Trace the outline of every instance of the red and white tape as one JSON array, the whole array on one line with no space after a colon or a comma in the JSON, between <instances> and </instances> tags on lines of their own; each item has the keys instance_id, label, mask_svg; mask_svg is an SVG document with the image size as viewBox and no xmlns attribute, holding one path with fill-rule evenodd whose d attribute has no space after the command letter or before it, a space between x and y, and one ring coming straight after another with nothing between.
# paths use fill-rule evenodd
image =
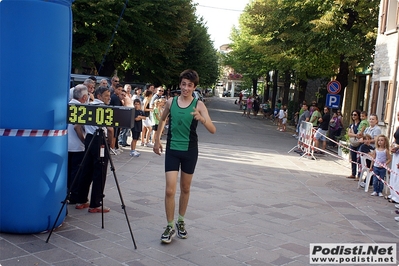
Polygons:
<instances>
[{"instance_id":1,"label":"red and white tape","mask_svg":"<svg viewBox=\"0 0 399 266\"><path fill-rule=\"evenodd\" d=\"M375 174L371 167L370 172L371 170L372 175L376 176L380 181L384 183L385 186L389 187L391 191L394 191L399 197L399 191L397 191L389 184L382 178L378 175ZM386 171L392 175L399 175L396 171L394 171L387 166L386 164L382 164L377 162L378 165L386 169ZM334 157L336 157L344 160L344 158L340 156L331 153L314 146L315 145L311 145L311 146L313 150L315 149L321 151ZM342 144L337 142L332 139L321 133L318 133L322 135L326 138L326 139L336 144L340 147L340 146L344 146ZM358 154L359 155L360 154L367 155L367 154L354 150L349 147L345 146L345 148ZM362 166L359 162L355 162L350 159L349 162L352 163ZM317 130L313 129L314 133L315 135L316 131Z\"/></svg>"},{"instance_id":2,"label":"red and white tape","mask_svg":"<svg viewBox=\"0 0 399 266\"><path fill-rule=\"evenodd\" d=\"M0 129L0 136L4 136L25 137L48 137L59 136L63 136L67 134L67 130L46 130L26 129Z\"/></svg>"}]
</instances>

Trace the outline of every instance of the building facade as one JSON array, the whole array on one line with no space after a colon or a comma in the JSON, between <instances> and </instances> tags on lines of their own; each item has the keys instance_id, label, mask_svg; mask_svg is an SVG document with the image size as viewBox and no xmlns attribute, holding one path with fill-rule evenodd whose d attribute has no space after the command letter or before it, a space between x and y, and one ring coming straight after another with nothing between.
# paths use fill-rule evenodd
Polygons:
<instances>
[{"instance_id":1,"label":"building facade","mask_svg":"<svg viewBox=\"0 0 399 266\"><path fill-rule=\"evenodd\" d=\"M379 119L379 125L382 129L383 133L391 139L394 131L399 125L397 118L397 114L399 110L398 75L399 38L398 30L399 22L399 4L398 0L381 0L380 6L378 32L376 43L374 59L374 63L372 67L373 74L372 79L372 88L370 93L369 112L377 114Z\"/></svg>"}]
</instances>

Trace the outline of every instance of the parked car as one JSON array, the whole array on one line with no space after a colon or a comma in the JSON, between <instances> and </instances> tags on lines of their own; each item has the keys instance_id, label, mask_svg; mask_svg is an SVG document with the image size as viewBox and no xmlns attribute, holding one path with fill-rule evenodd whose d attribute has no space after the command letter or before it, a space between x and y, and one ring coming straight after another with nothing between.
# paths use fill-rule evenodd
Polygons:
<instances>
[{"instance_id":1,"label":"parked car","mask_svg":"<svg viewBox=\"0 0 399 266\"><path fill-rule=\"evenodd\" d=\"M230 91L223 91L222 96L223 97L230 97L231 94Z\"/></svg>"},{"instance_id":2,"label":"parked car","mask_svg":"<svg viewBox=\"0 0 399 266\"><path fill-rule=\"evenodd\" d=\"M201 91L198 89L196 89L193 93L193 97L204 102L205 101ZM181 90L172 90L171 93L173 96L176 92L178 96L179 95L181 94Z\"/></svg>"},{"instance_id":3,"label":"parked car","mask_svg":"<svg viewBox=\"0 0 399 266\"><path fill-rule=\"evenodd\" d=\"M70 87L73 87L79 84L81 84L87 79L92 76L94 76L96 79L98 84L100 83L101 79L106 79L108 83L108 86L111 86L111 82L110 78L101 76L90 75L76 74L71 74L70 79Z\"/></svg>"}]
</instances>

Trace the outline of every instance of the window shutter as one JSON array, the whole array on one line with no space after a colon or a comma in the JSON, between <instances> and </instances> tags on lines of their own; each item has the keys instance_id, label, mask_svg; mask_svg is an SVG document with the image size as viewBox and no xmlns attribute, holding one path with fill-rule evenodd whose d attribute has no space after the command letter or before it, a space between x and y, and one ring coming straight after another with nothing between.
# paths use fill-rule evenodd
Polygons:
<instances>
[{"instance_id":1,"label":"window shutter","mask_svg":"<svg viewBox=\"0 0 399 266\"><path fill-rule=\"evenodd\" d=\"M379 81L375 81L373 85L373 95L371 101L371 107L370 114L374 114L376 113L377 105L379 90Z\"/></svg>"},{"instance_id":2,"label":"window shutter","mask_svg":"<svg viewBox=\"0 0 399 266\"><path fill-rule=\"evenodd\" d=\"M385 108L384 123L390 123L390 122L392 115L391 109L392 105L393 91L393 81L389 81L388 86L387 96Z\"/></svg>"},{"instance_id":3,"label":"window shutter","mask_svg":"<svg viewBox=\"0 0 399 266\"><path fill-rule=\"evenodd\" d=\"M381 22L380 27L380 34L384 34L384 33L386 30L387 15L388 7L388 1L390 0L383 0L382 3L382 11L380 21Z\"/></svg>"},{"instance_id":4,"label":"window shutter","mask_svg":"<svg viewBox=\"0 0 399 266\"><path fill-rule=\"evenodd\" d=\"M399 27L399 0L397 3L396 19L396 26Z\"/></svg>"}]
</instances>

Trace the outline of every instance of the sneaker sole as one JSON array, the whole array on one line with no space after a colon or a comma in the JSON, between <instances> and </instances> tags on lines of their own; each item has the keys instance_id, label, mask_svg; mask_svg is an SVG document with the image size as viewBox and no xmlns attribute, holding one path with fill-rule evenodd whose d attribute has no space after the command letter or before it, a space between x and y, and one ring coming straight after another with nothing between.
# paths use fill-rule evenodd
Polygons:
<instances>
[{"instance_id":1,"label":"sneaker sole","mask_svg":"<svg viewBox=\"0 0 399 266\"><path fill-rule=\"evenodd\" d=\"M178 232L177 235L180 239L187 239L187 235L184 236L179 234Z\"/></svg>"}]
</instances>

